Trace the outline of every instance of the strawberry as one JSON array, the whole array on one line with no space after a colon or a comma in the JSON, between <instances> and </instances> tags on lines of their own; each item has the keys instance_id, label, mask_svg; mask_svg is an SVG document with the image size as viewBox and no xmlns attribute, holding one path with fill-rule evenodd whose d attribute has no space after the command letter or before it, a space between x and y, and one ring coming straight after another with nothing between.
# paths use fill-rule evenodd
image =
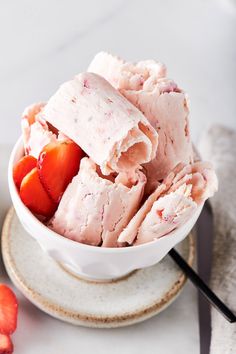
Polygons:
<instances>
[{"instance_id":1,"label":"strawberry","mask_svg":"<svg viewBox=\"0 0 236 354\"><path fill-rule=\"evenodd\" d=\"M28 155L20 159L14 167L13 170L13 178L17 188L20 188L21 183L23 179L33 168L37 166L37 159L32 156Z\"/></svg>"},{"instance_id":2,"label":"strawberry","mask_svg":"<svg viewBox=\"0 0 236 354\"><path fill-rule=\"evenodd\" d=\"M49 196L45 190L39 178L38 171L36 167L23 178L20 189L20 197L23 202L31 211L35 213L46 217L50 217L55 212L56 208L55 203L51 200Z\"/></svg>"},{"instance_id":3,"label":"strawberry","mask_svg":"<svg viewBox=\"0 0 236 354\"><path fill-rule=\"evenodd\" d=\"M65 140L52 143L50 143L44 147L39 156L38 161L38 168L40 179L44 187L47 191L50 196L55 203L59 203L60 200L67 186L71 181L74 176L78 173L81 159L84 155L83 151L77 144L70 140Z\"/></svg>"},{"instance_id":4,"label":"strawberry","mask_svg":"<svg viewBox=\"0 0 236 354\"><path fill-rule=\"evenodd\" d=\"M11 340L10 336L2 334L0 334L0 354L12 354L13 352L13 344Z\"/></svg>"},{"instance_id":5,"label":"strawberry","mask_svg":"<svg viewBox=\"0 0 236 354\"><path fill-rule=\"evenodd\" d=\"M17 324L17 319L18 305L16 297L12 290L7 286L3 284L0 284L0 333L5 335L9 335L13 333L15 331Z\"/></svg>"}]
</instances>

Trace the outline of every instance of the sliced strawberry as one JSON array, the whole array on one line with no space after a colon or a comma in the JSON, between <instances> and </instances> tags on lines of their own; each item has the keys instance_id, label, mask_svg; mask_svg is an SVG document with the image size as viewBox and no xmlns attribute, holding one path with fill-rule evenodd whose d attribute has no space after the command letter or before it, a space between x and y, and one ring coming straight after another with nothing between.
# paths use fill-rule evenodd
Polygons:
<instances>
[{"instance_id":1,"label":"sliced strawberry","mask_svg":"<svg viewBox=\"0 0 236 354\"><path fill-rule=\"evenodd\" d=\"M12 334L15 330L17 325L17 319L18 305L16 297L12 290L7 286L3 284L0 284L0 333L3 334L8 335Z\"/></svg>"},{"instance_id":2,"label":"sliced strawberry","mask_svg":"<svg viewBox=\"0 0 236 354\"><path fill-rule=\"evenodd\" d=\"M80 147L77 144L70 140L65 140L63 141L59 141L55 143L50 143L44 147L39 156L38 161L38 168L40 179L45 188L54 202L57 203L59 202L67 186L71 181L74 176L79 172L80 161L84 155L84 153Z\"/></svg>"},{"instance_id":3,"label":"sliced strawberry","mask_svg":"<svg viewBox=\"0 0 236 354\"><path fill-rule=\"evenodd\" d=\"M0 354L12 354L13 352L13 344L9 335L0 334Z\"/></svg>"},{"instance_id":4,"label":"sliced strawberry","mask_svg":"<svg viewBox=\"0 0 236 354\"><path fill-rule=\"evenodd\" d=\"M50 198L44 188L39 178L38 172L37 168L35 168L25 176L22 181L20 189L20 196L23 202L32 212L46 217L50 217L55 212L56 206L54 202Z\"/></svg>"},{"instance_id":5,"label":"sliced strawberry","mask_svg":"<svg viewBox=\"0 0 236 354\"><path fill-rule=\"evenodd\" d=\"M35 157L28 155L20 159L14 167L13 170L13 178L17 188L20 188L21 183L23 179L31 170L37 166L37 160Z\"/></svg>"}]
</instances>

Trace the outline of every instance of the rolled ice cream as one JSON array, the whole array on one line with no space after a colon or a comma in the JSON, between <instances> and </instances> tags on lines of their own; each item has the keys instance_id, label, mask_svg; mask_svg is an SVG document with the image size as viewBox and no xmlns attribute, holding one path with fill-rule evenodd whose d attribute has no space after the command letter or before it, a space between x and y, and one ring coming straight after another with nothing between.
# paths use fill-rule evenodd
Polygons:
<instances>
[{"instance_id":1,"label":"rolled ice cream","mask_svg":"<svg viewBox=\"0 0 236 354\"><path fill-rule=\"evenodd\" d=\"M95 163L99 165L103 174L107 175L113 172L124 172L130 170L134 171L142 164L148 162L156 156L158 140L158 134L142 113L109 84L105 79L98 75L91 73L81 73L72 80L64 83L54 95L50 99L42 112L42 118L50 123L77 143L88 155Z\"/></svg>"},{"instance_id":2,"label":"rolled ice cream","mask_svg":"<svg viewBox=\"0 0 236 354\"><path fill-rule=\"evenodd\" d=\"M211 164L206 162L198 162L186 165L182 163L178 164L174 169L149 197L124 230L119 237L118 241L138 244L145 243L161 237L169 233L187 221L193 214L199 205L214 194L218 187L217 178Z\"/></svg>"},{"instance_id":3,"label":"rolled ice cream","mask_svg":"<svg viewBox=\"0 0 236 354\"><path fill-rule=\"evenodd\" d=\"M146 60L135 63L125 61L102 51L92 61L87 72L78 74L71 80L62 84L55 94L46 103L37 103L26 108L21 121L25 154L34 156L37 161L30 156L23 157L14 168L15 181L22 177L19 191L22 201L36 215L32 197L32 189L36 202L40 201L42 206L53 201L55 208L42 214L48 227L67 238L82 243L94 246L111 247L119 247L143 244L165 236L171 237L171 232L185 223L199 212L205 200L213 195L217 189L218 182L211 163L196 161L199 157L193 151L189 130L189 108L187 94L172 80L168 79L165 65L155 60ZM37 166L32 169L29 165L30 159Z\"/></svg>"},{"instance_id":4,"label":"rolled ice cream","mask_svg":"<svg viewBox=\"0 0 236 354\"><path fill-rule=\"evenodd\" d=\"M30 154L36 158L38 158L40 152L44 146L51 142L55 142L57 140L57 136L51 131L49 129L47 122L42 119L40 119L39 115L46 103L36 103L29 106L25 109L22 115L21 124L23 140L25 152L26 154Z\"/></svg>"},{"instance_id":5,"label":"rolled ice cream","mask_svg":"<svg viewBox=\"0 0 236 354\"><path fill-rule=\"evenodd\" d=\"M135 63L130 62L126 62L122 59L118 57L105 52L99 52L94 58L90 64L88 68L88 72L96 73L104 77L113 86L117 89L136 90L142 88L144 84L150 77L161 78L166 76L166 67L163 63L153 60L146 60Z\"/></svg>"},{"instance_id":6,"label":"rolled ice cream","mask_svg":"<svg viewBox=\"0 0 236 354\"><path fill-rule=\"evenodd\" d=\"M118 236L139 208L143 193L146 181L146 177L141 171L137 171L135 180L131 183L125 179L125 176L115 177L109 176L109 178L102 175L98 166L89 158L82 158L80 166L80 170L77 176L75 176L71 183L67 188L62 198L57 211L50 223L50 227L55 231L71 239L79 242L97 246L101 245L105 247L116 247L122 245L117 242Z\"/></svg>"},{"instance_id":7,"label":"rolled ice cream","mask_svg":"<svg viewBox=\"0 0 236 354\"><path fill-rule=\"evenodd\" d=\"M166 69L164 65L158 62L148 60L137 63L129 63L122 60L107 53L102 52L96 55L89 67L88 70L103 76L125 97L143 113L158 133L159 137L158 149L155 158L143 167L146 169L148 183L146 187L148 193L154 190L158 183L156 182L163 180L172 169L180 162L188 163L193 161L192 147L190 138L188 117L189 112L187 95L179 88L175 82L166 78Z\"/></svg>"}]
</instances>

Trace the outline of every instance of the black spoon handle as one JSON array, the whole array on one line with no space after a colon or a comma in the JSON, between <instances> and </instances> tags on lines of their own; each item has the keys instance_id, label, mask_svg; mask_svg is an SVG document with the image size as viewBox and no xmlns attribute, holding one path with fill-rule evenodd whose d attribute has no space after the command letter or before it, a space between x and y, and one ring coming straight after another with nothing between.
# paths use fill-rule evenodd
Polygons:
<instances>
[{"instance_id":1,"label":"black spoon handle","mask_svg":"<svg viewBox=\"0 0 236 354\"><path fill-rule=\"evenodd\" d=\"M232 312L216 295L206 284L199 276L188 264L182 257L175 249L170 249L169 254L171 257L186 275L191 281L207 299L230 323L235 323L236 321L236 317Z\"/></svg>"}]
</instances>

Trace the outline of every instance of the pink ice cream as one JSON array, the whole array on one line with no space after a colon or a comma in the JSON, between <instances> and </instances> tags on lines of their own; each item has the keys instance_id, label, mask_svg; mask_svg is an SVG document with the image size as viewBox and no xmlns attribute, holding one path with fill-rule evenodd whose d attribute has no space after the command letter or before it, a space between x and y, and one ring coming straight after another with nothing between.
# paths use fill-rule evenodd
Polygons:
<instances>
[{"instance_id":1,"label":"pink ice cream","mask_svg":"<svg viewBox=\"0 0 236 354\"><path fill-rule=\"evenodd\" d=\"M91 158L95 163L99 165L103 174L107 175L113 172L120 172L135 171L142 164L148 162L156 156L157 145L158 141L158 134L142 113L127 100L103 78L93 73L83 73L78 75L72 80L63 84L56 93L52 96L43 110L41 116L44 120L49 122L77 143Z\"/></svg>"},{"instance_id":2,"label":"pink ice cream","mask_svg":"<svg viewBox=\"0 0 236 354\"><path fill-rule=\"evenodd\" d=\"M146 178L142 172L136 172L136 181L127 181L124 176L118 176L116 179L110 176L107 178L103 177L97 165L88 158L82 158L80 166L80 171L67 188L62 198L57 211L50 223L50 227L55 231L71 239L79 242L97 246L101 245L105 247L116 247L122 245L117 242L118 236L134 215L139 207L143 194Z\"/></svg>"},{"instance_id":3,"label":"pink ice cream","mask_svg":"<svg viewBox=\"0 0 236 354\"><path fill-rule=\"evenodd\" d=\"M137 233L137 238L135 242L136 245L146 243L159 238L169 233L178 227L182 225L192 216L194 212L197 208L197 203L192 200L191 195L191 185L184 184L175 191L165 195L157 200L153 205L150 211L146 216L144 220L140 226Z\"/></svg>"},{"instance_id":4,"label":"pink ice cream","mask_svg":"<svg viewBox=\"0 0 236 354\"><path fill-rule=\"evenodd\" d=\"M51 142L55 142L57 140L57 136L49 130L49 128L47 124L44 120L40 119L39 115L41 111L45 105L45 103L36 103L26 107L23 113L21 123L23 139L25 153L33 156L37 159L41 151L44 146Z\"/></svg>"},{"instance_id":5,"label":"pink ice cream","mask_svg":"<svg viewBox=\"0 0 236 354\"><path fill-rule=\"evenodd\" d=\"M141 89L144 83L151 77L158 79L166 76L166 68L164 64L153 60L146 60L138 62L139 63L126 62L122 59L118 57L105 52L100 52L95 56L93 60L90 64L88 68L88 72L96 73L104 77L113 86L117 89L136 90Z\"/></svg>"},{"instance_id":6,"label":"pink ice cream","mask_svg":"<svg viewBox=\"0 0 236 354\"><path fill-rule=\"evenodd\" d=\"M214 194L218 186L217 178L210 163L200 161L193 163L193 153L190 139L188 117L189 113L187 96L173 81L166 78L166 66L153 60L141 61L137 63L130 63L103 52L97 55L89 66L88 72L77 75L74 79L63 84L47 103L39 103L27 107L22 116L22 129L25 152L38 158L39 154L44 146L51 142L67 139L72 139L89 155L81 160L79 172L68 186L62 197L56 212L47 225L56 232L72 240L93 246L114 247L143 244L164 236L185 223L205 200ZM142 205L144 192L149 195Z\"/></svg>"},{"instance_id":7,"label":"pink ice cream","mask_svg":"<svg viewBox=\"0 0 236 354\"><path fill-rule=\"evenodd\" d=\"M147 200L120 235L118 241L139 244L145 243L164 236L184 223L192 216L198 205L202 204L206 199L212 196L216 191L218 187L217 177L210 163L200 161L193 164L178 164L174 170L169 174L162 184L158 186L156 190L151 194Z\"/></svg>"},{"instance_id":8,"label":"pink ice cream","mask_svg":"<svg viewBox=\"0 0 236 354\"><path fill-rule=\"evenodd\" d=\"M126 63L122 60L109 54L103 52L96 55L89 67L88 71L94 72L104 77L116 88L134 105L143 113L158 133L159 137L159 142L156 158L144 166L146 170L148 182L146 187L148 193L154 190L158 184L157 181L163 180L172 169L180 162L188 163L193 161L188 118L189 113L187 96L173 81L166 78L166 69L164 65L158 62L152 61L144 61L137 63Z\"/></svg>"}]
</instances>

